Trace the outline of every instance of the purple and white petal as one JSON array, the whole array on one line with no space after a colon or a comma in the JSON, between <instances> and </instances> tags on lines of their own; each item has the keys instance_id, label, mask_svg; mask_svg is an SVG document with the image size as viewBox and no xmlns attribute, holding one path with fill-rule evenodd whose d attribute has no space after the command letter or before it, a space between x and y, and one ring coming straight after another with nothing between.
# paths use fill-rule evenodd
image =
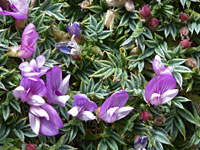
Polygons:
<instances>
[{"instance_id":1,"label":"purple and white petal","mask_svg":"<svg viewBox=\"0 0 200 150\"><path fill-rule=\"evenodd\" d=\"M79 111L79 107L77 106L72 107L67 113L67 114L74 116L72 117L76 117L78 115Z\"/></svg>"},{"instance_id":2,"label":"purple and white petal","mask_svg":"<svg viewBox=\"0 0 200 150\"><path fill-rule=\"evenodd\" d=\"M41 106L41 105L45 104L45 100L40 96L36 95L32 95L30 98L30 100L26 101L29 105L37 106Z\"/></svg>"},{"instance_id":3,"label":"purple and white petal","mask_svg":"<svg viewBox=\"0 0 200 150\"><path fill-rule=\"evenodd\" d=\"M69 84L69 80L71 75L69 75L65 77L61 83L58 89L60 93L61 92L62 94L66 94L68 90Z\"/></svg>"},{"instance_id":4,"label":"purple and white petal","mask_svg":"<svg viewBox=\"0 0 200 150\"><path fill-rule=\"evenodd\" d=\"M29 114L29 120L31 128L36 135L40 134L39 133L40 127L40 118L39 118L35 116L30 113Z\"/></svg>"},{"instance_id":5,"label":"purple and white petal","mask_svg":"<svg viewBox=\"0 0 200 150\"><path fill-rule=\"evenodd\" d=\"M161 95L161 102L162 104L166 103L171 100L177 95L179 90L177 89L171 89L173 90L168 90Z\"/></svg>"},{"instance_id":6,"label":"purple and white petal","mask_svg":"<svg viewBox=\"0 0 200 150\"><path fill-rule=\"evenodd\" d=\"M38 68L40 68L44 65L45 61L45 57L43 55L39 55L36 59L36 63Z\"/></svg>"},{"instance_id":7,"label":"purple and white petal","mask_svg":"<svg viewBox=\"0 0 200 150\"><path fill-rule=\"evenodd\" d=\"M117 113L117 117L116 120L119 120L123 118L129 114L133 109L133 107L122 107L118 109L116 113Z\"/></svg>"},{"instance_id":8,"label":"purple and white petal","mask_svg":"<svg viewBox=\"0 0 200 150\"><path fill-rule=\"evenodd\" d=\"M24 96L26 92L23 86L19 86L13 91L13 95L17 98L20 98Z\"/></svg>"},{"instance_id":9,"label":"purple and white petal","mask_svg":"<svg viewBox=\"0 0 200 150\"><path fill-rule=\"evenodd\" d=\"M78 118L81 120L87 121L96 119L96 118L92 112L88 111L83 111L79 116L78 114Z\"/></svg>"},{"instance_id":10,"label":"purple and white petal","mask_svg":"<svg viewBox=\"0 0 200 150\"><path fill-rule=\"evenodd\" d=\"M55 104L57 104L63 107L65 107L66 102L70 99L70 96L68 95L64 95L62 96L57 96L56 99Z\"/></svg>"},{"instance_id":11,"label":"purple and white petal","mask_svg":"<svg viewBox=\"0 0 200 150\"><path fill-rule=\"evenodd\" d=\"M32 71L32 68L28 62L23 62L19 65L19 69L24 72L28 72Z\"/></svg>"},{"instance_id":12,"label":"purple and white petal","mask_svg":"<svg viewBox=\"0 0 200 150\"><path fill-rule=\"evenodd\" d=\"M150 102L151 104L157 106L161 104L161 95L157 93L153 93L151 97Z\"/></svg>"},{"instance_id":13,"label":"purple and white petal","mask_svg":"<svg viewBox=\"0 0 200 150\"><path fill-rule=\"evenodd\" d=\"M48 121L49 120L49 116L47 112L43 109L40 107L35 106L31 106L29 112L33 115L39 118L41 117L45 117Z\"/></svg>"},{"instance_id":14,"label":"purple and white petal","mask_svg":"<svg viewBox=\"0 0 200 150\"><path fill-rule=\"evenodd\" d=\"M152 63L153 69L156 74L159 74L163 69L164 71L165 67L163 63L162 64L161 59L159 55L156 55Z\"/></svg>"},{"instance_id":15,"label":"purple and white petal","mask_svg":"<svg viewBox=\"0 0 200 150\"><path fill-rule=\"evenodd\" d=\"M100 118L106 122L108 123L112 123L116 121L117 117L117 114L116 113L119 108L120 107L115 107L108 109L106 113L101 117Z\"/></svg>"}]
</instances>

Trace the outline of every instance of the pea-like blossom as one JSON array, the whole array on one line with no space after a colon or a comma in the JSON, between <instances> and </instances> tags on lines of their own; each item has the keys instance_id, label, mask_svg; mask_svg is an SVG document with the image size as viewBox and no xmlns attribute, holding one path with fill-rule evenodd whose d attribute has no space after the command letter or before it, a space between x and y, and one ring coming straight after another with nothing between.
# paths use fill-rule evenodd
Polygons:
<instances>
[{"instance_id":1,"label":"pea-like blossom","mask_svg":"<svg viewBox=\"0 0 200 150\"><path fill-rule=\"evenodd\" d=\"M18 20L23 20L28 18L28 10L29 6L27 0L8 0L10 1L1 2L4 4L0 4L0 15L9 15L13 17Z\"/></svg>"},{"instance_id":2,"label":"pea-like blossom","mask_svg":"<svg viewBox=\"0 0 200 150\"><path fill-rule=\"evenodd\" d=\"M56 48L58 49L62 52L66 54L68 54L72 56L79 56L81 52L81 50L76 41L74 40L65 42L56 43Z\"/></svg>"},{"instance_id":3,"label":"pea-like blossom","mask_svg":"<svg viewBox=\"0 0 200 150\"><path fill-rule=\"evenodd\" d=\"M74 116L72 117L77 117L81 120L87 121L90 120L94 120L96 118L92 112L93 112L97 109L97 105L92 101L91 102L85 94L77 94L74 96L74 100L72 106L72 107L68 112L68 114Z\"/></svg>"},{"instance_id":4,"label":"pea-like blossom","mask_svg":"<svg viewBox=\"0 0 200 150\"><path fill-rule=\"evenodd\" d=\"M29 62L22 62L19 66L19 68L21 71L22 76L28 78L39 78L43 75L47 73L46 72L51 68L43 66L45 62L45 57L43 55L39 55L36 59L33 59Z\"/></svg>"},{"instance_id":5,"label":"pea-like blossom","mask_svg":"<svg viewBox=\"0 0 200 150\"><path fill-rule=\"evenodd\" d=\"M69 95L64 95L67 93L69 84L70 75L66 76L62 81L62 71L60 67L56 66L55 65L51 71L47 73L46 77L47 93L48 103L53 104L57 104L61 106L65 107L65 104L69 99L70 98Z\"/></svg>"},{"instance_id":6,"label":"pea-like blossom","mask_svg":"<svg viewBox=\"0 0 200 150\"><path fill-rule=\"evenodd\" d=\"M9 48L12 50L9 53L11 56L24 58L28 58L32 56L35 50L37 45L37 41L39 37L39 35L36 31L35 25L31 23L29 23L25 28L22 35L21 45L20 46L16 46Z\"/></svg>"},{"instance_id":7,"label":"pea-like blossom","mask_svg":"<svg viewBox=\"0 0 200 150\"><path fill-rule=\"evenodd\" d=\"M81 31L81 28L79 23L75 22L73 23L69 23L67 27L67 29L68 33L72 36L75 35L76 36L80 35Z\"/></svg>"},{"instance_id":8,"label":"pea-like blossom","mask_svg":"<svg viewBox=\"0 0 200 150\"><path fill-rule=\"evenodd\" d=\"M28 103L29 105L40 106L44 104L45 102L45 101L42 97L46 94L46 90L45 83L40 79L36 80L32 80L27 78L22 78L21 83L20 81L20 86L19 86L13 91L13 95L17 98L19 98L24 102Z\"/></svg>"},{"instance_id":9,"label":"pea-like blossom","mask_svg":"<svg viewBox=\"0 0 200 150\"><path fill-rule=\"evenodd\" d=\"M145 97L147 101L151 103L151 104L156 106L159 105L166 103L173 99L178 93L178 89L176 89L176 81L172 75L160 74L162 75L157 75L149 81L145 89Z\"/></svg>"},{"instance_id":10,"label":"pea-like blossom","mask_svg":"<svg viewBox=\"0 0 200 150\"><path fill-rule=\"evenodd\" d=\"M156 55L152 63L153 69L154 71L157 75L162 74L167 74L172 75L173 69L173 67L172 66L166 67L164 65L161 60L160 56L158 55Z\"/></svg>"},{"instance_id":11,"label":"pea-like blossom","mask_svg":"<svg viewBox=\"0 0 200 150\"><path fill-rule=\"evenodd\" d=\"M31 128L32 129L34 133L38 135L39 133L46 136L54 136L58 134L59 133L59 129L63 127L63 123L60 117L55 109L50 105L46 103L40 106L31 106L29 112L29 120Z\"/></svg>"},{"instance_id":12,"label":"pea-like blossom","mask_svg":"<svg viewBox=\"0 0 200 150\"><path fill-rule=\"evenodd\" d=\"M146 148L145 148L147 145L148 137L146 136L139 136L141 137L137 137L134 143L134 148L137 150L146 150Z\"/></svg>"},{"instance_id":13,"label":"pea-like blossom","mask_svg":"<svg viewBox=\"0 0 200 150\"><path fill-rule=\"evenodd\" d=\"M111 123L112 123L123 118L129 114L133 109L133 108L128 106L124 107L124 106L127 102L129 98L129 96L127 92L123 90L119 90L121 91L116 92L109 97L102 105L100 108L99 118L100 118L106 122Z\"/></svg>"}]
</instances>

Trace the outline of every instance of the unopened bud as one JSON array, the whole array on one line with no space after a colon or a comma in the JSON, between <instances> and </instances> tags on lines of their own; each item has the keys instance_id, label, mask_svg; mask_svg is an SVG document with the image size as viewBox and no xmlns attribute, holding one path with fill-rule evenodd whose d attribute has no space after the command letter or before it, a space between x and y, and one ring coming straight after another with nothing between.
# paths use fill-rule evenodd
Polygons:
<instances>
[{"instance_id":1,"label":"unopened bud","mask_svg":"<svg viewBox=\"0 0 200 150\"><path fill-rule=\"evenodd\" d=\"M165 121L164 117L158 116L157 115L154 119L154 125L158 126L162 125Z\"/></svg>"},{"instance_id":2,"label":"unopened bud","mask_svg":"<svg viewBox=\"0 0 200 150\"><path fill-rule=\"evenodd\" d=\"M142 112L141 116L141 120L145 121L145 122L149 120L151 116L149 113L150 112L145 111L143 112Z\"/></svg>"},{"instance_id":3,"label":"unopened bud","mask_svg":"<svg viewBox=\"0 0 200 150\"><path fill-rule=\"evenodd\" d=\"M80 35L81 31L81 28L79 23L75 22L73 23L69 23L67 27L67 31L68 31L70 35L75 35L76 36Z\"/></svg>"},{"instance_id":4,"label":"unopened bud","mask_svg":"<svg viewBox=\"0 0 200 150\"><path fill-rule=\"evenodd\" d=\"M148 22L151 20L151 11L149 7L145 4L142 8L140 12L141 17L145 19L147 23Z\"/></svg>"},{"instance_id":5,"label":"unopened bud","mask_svg":"<svg viewBox=\"0 0 200 150\"><path fill-rule=\"evenodd\" d=\"M181 23L186 23L188 21L189 17L187 14L183 13L179 16L179 18Z\"/></svg>"},{"instance_id":6,"label":"unopened bud","mask_svg":"<svg viewBox=\"0 0 200 150\"><path fill-rule=\"evenodd\" d=\"M36 146L33 144L29 144L26 146L26 150L36 150Z\"/></svg>"},{"instance_id":7,"label":"unopened bud","mask_svg":"<svg viewBox=\"0 0 200 150\"><path fill-rule=\"evenodd\" d=\"M182 27L180 31L181 35L186 36L188 35L189 31L187 26L183 26L185 27Z\"/></svg>"},{"instance_id":8,"label":"unopened bud","mask_svg":"<svg viewBox=\"0 0 200 150\"><path fill-rule=\"evenodd\" d=\"M135 8L134 4L132 0L127 0L125 4L125 7L127 11L133 12L135 9Z\"/></svg>"},{"instance_id":9,"label":"unopened bud","mask_svg":"<svg viewBox=\"0 0 200 150\"><path fill-rule=\"evenodd\" d=\"M189 39L185 39L181 41L181 47L185 49L185 48L189 48L191 45L191 41L190 43Z\"/></svg>"},{"instance_id":10,"label":"unopened bud","mask_svg":"<svg viewBox=\"0 0 200 150\"><path fill-rule=\"evenodd\" d=\"M90 1L88 0L84 0L80 5L81 8L84 9L89 9L90 3Z\"/></svg>"},{"instance_id":11,"label":"unopened bud","mask_svg":"<svg viewBox=\"0 0 200 150\"><path fill-rule=\"evenodd\" d=\"M159 20L156 18L152 18L150 22L150 27L152 28L156 28L159 24Z\"/></svg>"},{"instance_id":12,"label":"unopened bud","mask_svg":"<svg viewBox=\"0 0 200 150\"><path fill-rule=\"evenodd\" d=\"M197 63L195 59L191 58L189 58L186 60L186 64L188 67L195 68L197 67Z\"/></svg>"}]
</instances>

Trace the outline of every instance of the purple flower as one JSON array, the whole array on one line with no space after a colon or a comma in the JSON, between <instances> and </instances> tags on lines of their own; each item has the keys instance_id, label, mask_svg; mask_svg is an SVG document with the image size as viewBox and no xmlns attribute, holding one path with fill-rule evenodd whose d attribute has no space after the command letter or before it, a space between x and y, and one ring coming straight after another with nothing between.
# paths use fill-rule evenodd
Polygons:
<instances>
[{"instance_id":1,"label":"purple flower","mask_svg":"<svg viewBox=\"0 0 200 150\"><path fill-rule=\"evenodd\" d=\"M73 23L69 23L67 27L67 30L71 36L75 35L76 36L80 35L81 31L81 28L79 23L75 22Z\"/></svg>"},{"instance_id":2,"label":"purple flower","mask_svg":"<svg viewBox=\"0 0 200 150\"><path fill-rule=\"evenodd\" d=\"M173 69L173 67L169 66L170 67L165 67L163 63L162 64L161 59L159 55L156 55L152 63L153 69L154 71L157 75L162 74L167 74L172 75Z\"/></svg>"},{"instance_id":3,"label":"purple flower","mask_svg":"<svg viewBox=\"0 0 200 150\"><path fill-rule=\"evenodd\" d=\"M47 93L48 103L53 104L57 104L61 106L65 107L65 103L69 100L70 97L68 95L64 95L67 93L69 84L70 75L66 76L62 81L62 71L60 67L56 66L55 65L51 71L47 73L46 79L47 85Z\"/></svg>"},{"instance_id":4,"label":"purple flower","mask_svg":"<svg viewBox=\"0 0 200 150\"><path fill-rule=\"evenodd\" d=\"M21 46L17 46L16 48L16 46L9 48L12 50L9 52L11 56L24 58L28 58L32 56L35 50L37 45L37 41L39 37L39 34L36 32L35 25L31 23L29 23L24 30L22 35L22 39Z\"/></svg>"},{"instance_id":5,"label":"purple flower","mask_svg":"<svg viewBox=\"0 0 200 150\"><path fill-rule=\"evenodd\" d=\"M43 80L39 79L40 80L33 80L26 78L22 78L21 83L20 81L20 86L19 86L13 91L13 95L18 98L19 98L24 102L28 103L28 104L36 106L40 106L44 104L45 102L46 101L42 98L46 93L46 88L44 83Z\"/></svg>"},{"instance_id":6,"label":"purple flower","mask_svg":"<svg viewBox=\"0 0 200 150\"><path fill-rule=\"evenodd\" d=\"M21 73L23 77L32 78L39 78L43 75L47 73L46 72L51 68L43 66L45 62L45 57L43 55L39 55L36 59L37 60L33 59L29 62L31 63L27 62L22 62L19 66L20 71L21 69Z\"/></svg>"},{"instance_id":7,"label":"purple flower","mask_svg":"<svg viewBox=\"0 0 200 150\"><path fill-rule=\"evenodd\" d=\"M148 137L146 136L140 136L139 139L138 137L134 143L134 148L137 150L146 150L146 148L145 148L147 144Z\"/></svg>"},{"instance_id":8,"label":"purple flower","mask_svg":"<svg viewBox=\"0 0 200 150\"><path fill-rule=\"evenodd\" d=\"M111 123L112 123L123 118L129 114L133 109L132 107L124 107L124 106L127 102L129 98L129 96L127 92L123 90L119 90L121 91L116 92L109 97L102 105L100 109L99 118L100 118L106 122Z\"/></svg>"},{"instance_id":9,"label":"purple flower","mask_svg":"<svg viewBox=\"0 0 200 150\"><path fill-rule=\"evenodd\" d=\"M74 116L72 117L77 117L81 120L87 121L90 120L94 120L96 118L92 112L93 112L97 109L97 105L92 101L91 102L85 94L77 94L74 96L74 100L72 106L72 107L68 112L68 114Z\"/></svg>"},{"instance_id":10,"label":"purple flower","mask_svg":"<svg viewBox=\"0 0 200 150\"><path fill-rule=\"evenodd\" d=\"M178 89L174 89L176 88L176 81L172 75L160 74L162 75L157 75L151 80L150 80L145 89L145 96L146 100L152 104L153 105L160 105L166 103L174 98L178 93Z\"/></svg>"},{"instance_id":11,"label":"purple flower","mask_svg":"<svg viewBox=\"0 0 200 150\"><path fill-rule=\"evenodd\" d=\"M63 127L63 123L60 117L55 109L50 105L46 103L40 106L31 106L29 112L29 121L32 129L34 133L38 135L39 133L46 136L54 136L58 134L59 133L59 129Z\"/></svg>"},{"instance_id":12,"label":"purple flower","mask_svg":"<svg viewBox=\"0 0 200 150\"><path fill-rule=\"evenodd\" d=\"M27 0L11 0L8 2L7 0L7 5L10 5L6 7L3 7L3 5L0 5L0 15L9 15L15 18L15 19L22 20L27 19L28 17L28 8L29 8ZM4 1L3 3L5 3Z\"/></svg>"},{"instance_id":13,"label":"purple flower","mask_svg":"<svg viewBox=\"0 0 200 150\"><path fill-rule=\"evenodd\" d=\"M81 50L79 46L78 45L75 40L71 40L73 41L64 42L56 43L56 48L60 50L62 52L66 54L68 54L74 56L79 56L81 52Z\"/></svg>"}]
</instances>

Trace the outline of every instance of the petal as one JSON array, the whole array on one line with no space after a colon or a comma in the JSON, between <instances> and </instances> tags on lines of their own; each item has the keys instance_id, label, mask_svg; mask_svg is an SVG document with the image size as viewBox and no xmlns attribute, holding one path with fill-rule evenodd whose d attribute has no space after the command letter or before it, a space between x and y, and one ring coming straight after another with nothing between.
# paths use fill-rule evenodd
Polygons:
<instances>
[{"instance_id":1,"label":"petal","mask_svg":"<svg viewBox=\"0 0 200 150\"><path fill-rule=\"evenodd\" d=\"M173 90L168 90L161 95L162 104L166 103L174 98L178 93L178 89L171 89Z\"/></svg>"},{"instance_id":2,"label":"petal","mask_svg":"<svg viewBox=\"0 0 200 150\"><path fill-rule=\"evenodd\" d=\"M32 129L34 133L38 135L39 134L40 126L40 119L39 118L35 116L30 113L29 114L29 120L31 128Z\"/></svg>"},{"instance_id":3,"label":"petal","mask_svg":"<svg viewBox=\"0 0 200 150\"><path fill-rule=\"evenodd\" d=\"M40 68L44 65L45 61L45 57L43 55L39 55L36 59L37 67Z\"/></svg>"},{"instance_id":4,"label":"petal","mask_svg":"<svg viewBox=\"0 0 200 150\"><path fill-rule=\"evenodd\" d=\"M83 111L79 116L78 114L78 118L81 120L88 121L88 120L92 120L96 119L96 118L92 112L88 111Z\"/></svg>"},{"instance_id":5,"label":"petal","mask_svg":"<svg viewBox=\"0 0 200 150\"><path fill-rule=\"evenodd\" d=\"M72 106L78 106L82 108L83 110L92 112L96 110L97 108L97 106L95 102L89 100L87 96L84 94L77 94L74 96L74 100Z\"/></svg>"},{"instance_id":6,"label":"petal","mask_svg":"<svg viewBox=\"0 0 200 150\"><path fill-rule=\"evenodd\" d=\"M28 62L24 62L20 64L19 67L20 70L25 72L29 72L32 71L32 68Z\"/></svg>"},{"instance_id":7,"label":"petal","mask_svg":"<svg viewBox=\"0 0 200 150\"><path fill-rule=\"evenodd\" d=\"M45 100L41 97L37 95L32 95L34 96L31 96L30 100L27 101L27 102L29 105L40 106L44 104L45 104Z\"/></svg>"},{"instance_id":8,"label":"petal","mask_svg":"<svg viewBox=\"0 0 200 150\"><path fill-rule=\"evenodd\" d=\"M151 99L152 94L155 93L160 93L161 95L166 91L170 89L175 89L176 87L176 81L172 75L158 75L156 76L149 81L145 89L145 97L147 101L150 101Z\"/></svg>"},{"instance_id":9,"label":"petal","mask_svg":"<svg viewBox=\"0 0 200 150\"><path fill-rule=\"evenodd\" d=\"M41 106L48 114L49 116L49 120L47 120L47 119L43 117L44 118L40 118L41 123L40 124L40 130L39 132L44 135L47 136L54 136L58 134L59 133L59 129L63 127L63 123L60 117L55 109L50 105L46 103L45 104Z\"/></svg>"},{"instance_id":10,"label":"petal","mask_svg":"<svg viewBox=\"0 0 200 150\"><path fill-rule=\"evenodd\" d=\"M150 103L153 105L157 105L156 106L161 104L161 95L157 93L153 93L151 97Z\"/></svg>"},{"instance_id":11,"label":"petal","mask_svg":"<svg viewBox=\"0 0 200 150\"><path fill-rule=\"evenodd\" d=\"M123 118L129 114L133 109L132 107L122 107L118 109L116 113L117 113L117 116L116 120L119 120Z\"/></svg>"},{"instance_id":12,"label":"petal","mask_svg":"<svg viewBox=\"0 0 200 150\"><path fill-rule=\"evenodd\" d=\"M100 112L99 117L103 116L107 111L109 108L116 107L123 107L127 102L129 98L129 96L127 92L123 90L119 90L121 91L116 92L113 94L102 104Z\"/></svg>"},{"instance_id":13,"label":"petal","mask_svg":"<svg viewBox=\"0 0 200 150\"><path fill-rule=\"evenodd\" d=\"M49 120L49 116L45 110L40 107L36 106L31 106L29 111L30 111L31 114L35 116L41 118L39 117L44 117L48 120Z\"/></svg>"},{"instance_id":14,"label":"petal","mask_svg":"<svg viewBox=\"0 0 200 150\"><path fill-rule=\"evenodd\" d=\"M106 122L111 123L115 122L116 121L116 117L117 117L116 113L119 108L120 107L115 107L108 109L108 110L101 118L99 115L100 118Z\"/></svg>"},{"instance_id":15,"label":"petal","mask_svg":"<svg viewBox=\"0 0 200 150\"><path fill-rule=\"evenodd\" d=\"M159 55L156 55L152 63L153 69L156 74L159 74L163 69L164 71L165 67L163 63L162 64L161 59Z\"/></svg>"},{"instance_id":16,"label":"petal","mask_svg":"<svg viewBox=\"0 0 200 150\"><path fill-rule=\"evenodd\" d=\"M51 71L47 73L46 77L47 91L48 91L47 94L48 102L50 103L52 103L56 100L54 99L56 95L55 96L55 91L57 91L62 81L62 71L60 67L56 66L55 65Z\"/></svg>"},{"instance_id":17,"label":"petal","mask_svg":"<svg viewBox=\"0 0 200 150\"><path fill-rule=\"evenodd\" d=\"M79 107L77 106L72 107L67 113L67 114L74 116L72 117L76 117L78 115L79 111Z\"/></svg>"},{"instance_id":18,"label":"petal","mask_svg":"<svg viewBox=\"0 0 200 150\"><path fill-rule=\"evenodd\" d=\"M18 98L20 98L24 96L26 92L25 91L24 87L23 86L19 86L13 91L13 95Z\"/></svg>"},{"instance_id":19,"label":"petal","mask_svg":"<svg viewBox=\"0 0 200 150\"><path fill-rule=\"evenodd\" d=\"M66 94L68 90L69 82L70 76L72 75L69 75L65 77L61 83L58 90L63 94Z\"/></svg>"},{"instance_id":20,"label":"petal","mask_svg":"<svg viewBox=\"0 0 200 150\"><path fill-rule=\"evenodd\" d=\"M61 96L57 96L55 101L54 102L54 103L59 105L63 107L65 107L66 102L70 99L70 96L68 95L65 95Z\"/></svg>"}]
</instances>

